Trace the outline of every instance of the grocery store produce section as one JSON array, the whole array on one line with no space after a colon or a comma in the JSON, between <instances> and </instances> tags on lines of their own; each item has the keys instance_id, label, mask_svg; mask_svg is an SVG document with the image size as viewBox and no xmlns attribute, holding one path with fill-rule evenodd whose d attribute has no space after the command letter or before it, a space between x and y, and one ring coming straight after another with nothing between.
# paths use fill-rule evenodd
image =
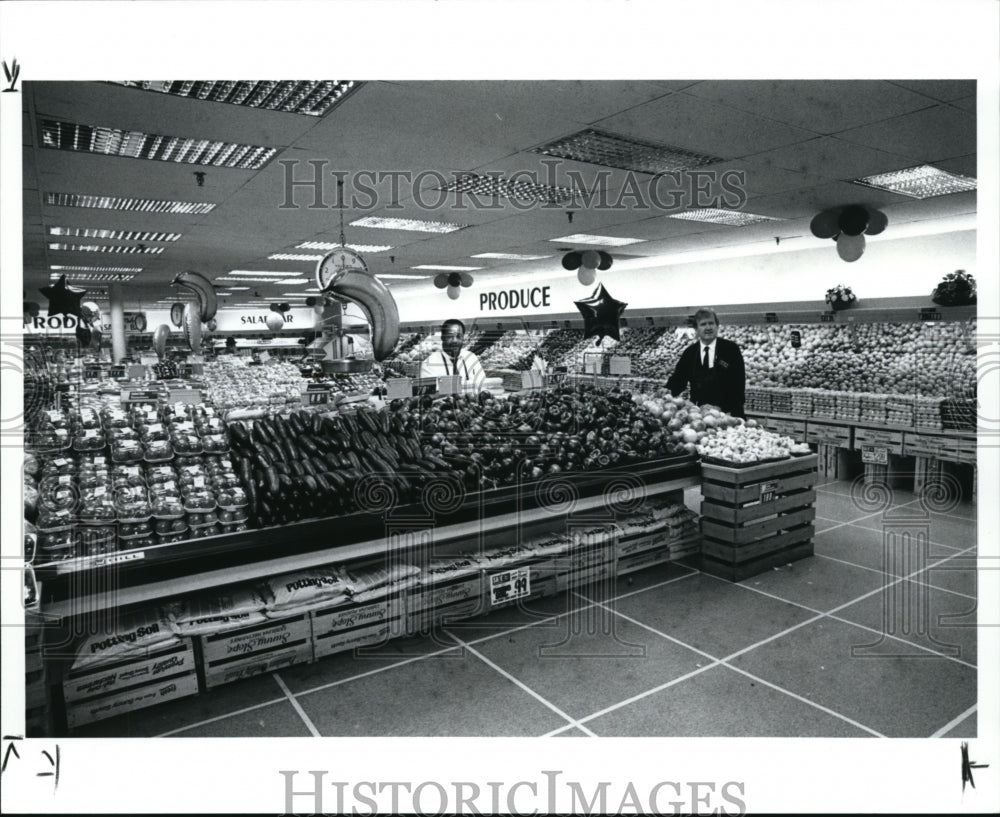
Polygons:
<instances>
[{"instance_id":1,"label":"grocery store produce section","mask_svg":"<svg viewBox=\"0 0 1000 817\"><path fill-rule=\"evenodd\" d=\"M118 635L75 648L45 666L51 688L60 690L57 731L161 700L97 678L168 655L173 696L192 694L241 677L434 626L444 619L478 614L664 561L687 559L736 582L775 563L811 555L813 489L817 474L885 479L907 473L917 491L943 469L960 468L971 495L975 493L975 322L724 325L723 334L741 345L747 366L747 421L669 394L662 385L691 335L679 326L623 328L620 341L586 339L578 328L470 330L465 341L487 368L491 389L477 396L432 394L387 398L388 380L416 376L420 360L440 345L436 333L404 332L383 370L335 375L301 361L224 356L193 364L111 366L53 349L31 348L26 385L25 525L38 582L31 605L64 622L119 607ZM683 489L703 485L702 521L683 504ZM519 373L539 366L547 372L539 387L524 389ZM364 611L365 627L348 626L347 610ZM627 358L628 375L615 375L608 363ZM94 592L113 573L113 592ZM757 483L775 486L764 500ZM567 524L587 512L587 526Z\"/></svg>"}]
</instances>

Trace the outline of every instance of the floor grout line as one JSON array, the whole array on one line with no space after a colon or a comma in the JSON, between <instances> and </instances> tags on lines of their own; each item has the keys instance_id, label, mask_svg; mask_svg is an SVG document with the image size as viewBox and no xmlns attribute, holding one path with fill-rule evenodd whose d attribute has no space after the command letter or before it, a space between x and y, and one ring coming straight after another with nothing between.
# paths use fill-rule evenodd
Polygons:
<instances>
[{"instance_id":1,"label":"floor grout line","mask_svg":"<svg viewBox=\"0 0 1000 817\"><path fill-rule=\"evenodd\" d=\"M602 604L611 613L668 640L711 659L713 663L707 667L699 669L660 687L643 693L621 702L598 713L595 713L580 721L586 721L630 704L685 679L698 674L714 666L722 665L760 682L778 691L851 724L878 737L885 737L882 734L844 715L736 667L729 664L729 660L797 629L824 616L818 615L812 619L802 622L757 643L741 649L724 658L720 659L666 634L627 615Z\"/></svg>"},{"instance_id":2,"label":"floor grout line","mask_svg":"<svg viewBox=\"0 0 1000 817\"><path fill-rule=\"evenodd\" d=\"M566 713L560 708L485 656L473 647L464 642L452 633L448 632L449 636L456 639L459 644L484 663L504 677L523 691L527 693L568 722L568 726L575 726L579 728L592 738L597 736L577 720Z\"/></svg>"},{"instance_id":3,"label":"floor grout line","mask_svg":"<svg viewBox=\"0 0 1000 817\"><path fill-rule=\"evenodd\" d=\"M322 737L321 733L317 729L294 695L290 691L278 672L274 672L273 674L276 681L281 688L292 707L304 722L312 737Z\"/></svg>"},{"instance_id":4,"label":"floor grout line","mask_svg":"<svg viewBox=\"0 0 1000 817\"><path fill-rule=\"evenodd\" d=\"M913 578L906 578L905 580L952 595L954 595L973 600L978 600L978 596L973 596L957 591L935 585L928 582ZM884 570L878 568L874 568L864 565L824 554L816 553L815 556L868 571L885 575ZM926 572L927 569L920 569L920 573ZM917 574L909 574L912 576Z\"/></svg>"},{"instance_id":5,"label":"floor grout line","mask_svg":"<svg viewBox=\"0 0 1000 817\"><path fill-rule=\"evenodd\" d=\"M938 738L942 737L949 731L977 711L978 704L974 704L964 712L957 716L951 721L940 728L929 736L931 738Z\"/></svg>"},{"instance_id":6,"label":"floor grout line","mask_svg":"<svg viewBox=\"0 0 1000 817\"><path fill-rule=\"evenodd\" d=\"M861 516L856 519L838 523L820 531L816 531L815 535L824 534L850 524L884 514L887 508L885 508L875 512ZM919 501L917 498L908 502L892 506L893 508L906 507Z\"/></svg>"},{"instance_id":7,"label":"floor grout line","mask_svg":"<svg viewBox=\"0 0 1000 817\"><path fill-rule=\"evenodd\" d=\"M183 732L235 716L244 714L285 701L286 697L279 697L264 702L223 714L219 715L162 733L153 736L160 738L173 736Z\"/></svg>"}]
</instances>

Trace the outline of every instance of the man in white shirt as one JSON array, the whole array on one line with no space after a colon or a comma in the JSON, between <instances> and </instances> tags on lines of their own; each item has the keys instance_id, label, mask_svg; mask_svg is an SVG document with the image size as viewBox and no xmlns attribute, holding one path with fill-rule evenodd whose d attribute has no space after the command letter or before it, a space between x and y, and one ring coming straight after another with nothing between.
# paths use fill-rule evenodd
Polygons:
<instances>
[{"instance_id":1,"label":"man in white shirt","mask_svg":"<svg viewBox=\"0 0 1000 817\"><path fill-rule=\"evenodd\" d=\"M441 337L442 349L431 353L421 364L420 378L459 375L463 392L478 393L483 389L486 378L485 372L477 356L470 351L462 348L465 336L465 326L459 319L449 319L441 326Z\"/></svg>"},{"instance_id":2,"label":"man in white shirt","mask_svg":"<svg viewBox=\"0 0 1000 817\"><path fill-rule=\"evenodd\" d=\"M667 383L667 387L674 396L678 396L686 387L690 386L691 400L698 405L710 404L718 406L733 416L744 417L745 385L746 378L744 361L738 344L718 336L718 319L714 310L699 308L694 317L697 341L685 349Z\"/></svg>"}]
</instances>

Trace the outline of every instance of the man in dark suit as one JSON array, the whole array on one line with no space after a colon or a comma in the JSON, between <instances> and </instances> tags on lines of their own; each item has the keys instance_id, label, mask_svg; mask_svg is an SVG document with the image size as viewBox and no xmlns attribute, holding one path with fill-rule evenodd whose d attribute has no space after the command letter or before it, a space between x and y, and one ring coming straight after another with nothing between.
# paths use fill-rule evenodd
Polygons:
<instances>
[{"instance_id":1,"label":"man in dark suit","mask_svg":"<svg viewBox=\"0 0 1000 817\"><path fill-rule=\"evenodd\" d=\"M727 413L739 417L744 417L745 385L745 366L739 345L718 336L718 319L714 310L700 309L695 313L695 327L698 340L685 349L667 383L667 387L673 396L679 396L689 384L692 402L700 405L709 404L717 406Z\"/></svg>"}]
</instances>

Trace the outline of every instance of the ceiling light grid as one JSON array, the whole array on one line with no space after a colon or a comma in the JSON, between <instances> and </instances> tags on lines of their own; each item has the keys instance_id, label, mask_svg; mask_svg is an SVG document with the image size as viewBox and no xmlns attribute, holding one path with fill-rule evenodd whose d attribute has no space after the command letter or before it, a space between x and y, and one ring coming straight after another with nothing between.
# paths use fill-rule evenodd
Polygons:
<instances>
[{"instance_id":1,"label":"ceiling light grid","mask_svg":"<svg viewBox=\"0 0 1000 817\"><path fill-rule=\"evenodd\" d=\"M89 252L121 254L146 254L155 255L163 253L164 247L151 247L128 245L92 245L70 244L55 242L48 243L48 249L56 251Z\"/></svg>"},{"instance_id":2,"label":"ceiling light grid","mask_svg":"<svg viewBox=\"0 0 1000 817\"><path fill-rule=\"evenodd\" d=\"M569 188L546 185L541 183L524 180L515 181L495 175L486 176L470 173L460 173L452 182L436 189L445 192L467 193L479 196L493 198L501 198L556 204L567 204L575 201L579 193Z\"/></svg>"},{"instance_id":3,"label":"ceiling light grid","mask_svg":"<svg viewBox=\"0 0 1000 817\"><path fill-rule=\"evenodd\" d=\"M448 233L463 229L469 225L455 223L398 218L370 216L351 222L350 226L364 227L378 229L434 233Z\"/></svg>"},{"instance_id":4,"label":"ceiling light grid","mask_svg":"<svg viewBox=\"0 0 1000 817\"><path fill-rule=\"evenodd\" d=\"M345 80L325 80L321 81L121 81L114 84L176 96L256 108L314 116L321 116L331 110L351 93L359 87L361 83Z\"/></svg>"},{"instance_id":5,"label":"ceiling light grid","mask_svg":"<svg viewBox=\"0 0 1000 817\"><path fill-rule=\"evenodd\" d=\"M60 265L54 264L49 267L50 271L59 272L86 272L117 273L121 274L130 273L141 273L144 269L140 267L99 266L69 265Z\"/></svg>"},{"instance_id":6,"label":"ceiling light grid","mask_svg":"<svg viewBox=\"0 0 1000 817\"><path fill-rule=\"evenodd\" d=\"M264 166L277 152L275 148L255 145L160 135L43 119L39 124L42 146L54 149L153 160L219 167L256 170Z\"/></svg>"},{"instance_id":7,"label":"ceiling light grid","mask_svg":"<svg viewBox=\"0 0 1000 817\"><path fill-rule=\"evenodd\" d=\"M45 197L46 205L147 212L165 214L203 215L212 212L216 205L212 203L157 200L46 192Z\"/></svg>"},{"instance_id":8,"label":"ceiling light grid","mask_svg":"<svg viewBox=\"0 0 1000 817\"><path fill-rule=\"evenodd\" d=\"M510 253L491 252L487 252L473 255L469 257L476 258L498 260L521 261L530 261L541 260L553 257L549 255L537 255Z\"/></svg>"},{"instance_id":9,"label":"ceiling light grid","mask_svg":"<svg viewBox=\"0 0 1000 817\"><path fill-rule=\"evenodd\" d=\"M63 227L49 227L49 235L55 236L137 241L175 241L182 237L182 233L176 233L103 229Z\"/></svg>"},{"instance_id":10,"label":"ceiling light grid","mask_svg":"<svg viewBox=\"0 0 1000 817\"><path fill-rule=\"evenodd\" d=\"M633 244L645 242L645 239L606 236L589 234L576 234L557 238L549 239L549 241L561 243L595 245L612 247L627 246Z\"/></svg>"},{"instance_id":11,"label":"ceiling light grid","mask_svg":"<svg viewBox=\"0 0 1000 817\"><path fill-rule=\"evenodd\" d=\"M784 219L739 211L714 208L701 208L668 215L669 218L740 227L771 221L780 221Z\"/></svg>"},{"instance_id":12,"label":"ceiling light grid","mask_svg":"<svg viewBox=\"0 0 1000 817\"><path fill-rule=\"evenodd\" d=\"M318 261L320 260L325 256L316 254L275 253L268 256L268 260L297 261Z\"/></svg>"},{"instance_id":13,"label":"ceiling light grid","mask_svg":"<svg viewBox=\"0 0 1000 817\"><path fill-rule=\"evenodd\" d=\"M122 282L131 280L136 276L131 273L73 273L71 284L79 281L106 282ZM59 279L64 273L54 273L50 275L50 279L54 281Z\"/></svg>"},{"instance_id":14,"label":"ceiling light grid","mask_svg":"<svg viewBox=\"0 0 1000 817\"><path fill-rule=\"evenodd\" d=\"M869 176L854 180L853 183L918 199L923 199L955 193L973 191L977 189L977 179L947 172L929 165L922 165L891 172Z\"/></svg>"},{"instance_id":15,"label":"ceiling light grid","mask_svg":"<svg viewBox=\"0 0 1000 817\"><path fill-rule=\"evenodd\" d=\"M534 153L576 161L655 175L660 173L694 168L723 161L721 158L659 143L622 136L590 128L533 149Z\"/></svg>"},{"instance_id":16,"label":"ceiling light grid","mask_svg":"<svg viewBox=\"0 0 1000 817\"><path fill-rule=\"evenodd\" d=\"M328 242L308 241L296 245L296 249L300 249L330 251L344 246L336 242ZM374 245L348 244L349 247L361 253L378 253L394 249L394 247L389 245ZM304 258L316 258L316 256L301 256Z\"/></svg>"}]
</instances>

